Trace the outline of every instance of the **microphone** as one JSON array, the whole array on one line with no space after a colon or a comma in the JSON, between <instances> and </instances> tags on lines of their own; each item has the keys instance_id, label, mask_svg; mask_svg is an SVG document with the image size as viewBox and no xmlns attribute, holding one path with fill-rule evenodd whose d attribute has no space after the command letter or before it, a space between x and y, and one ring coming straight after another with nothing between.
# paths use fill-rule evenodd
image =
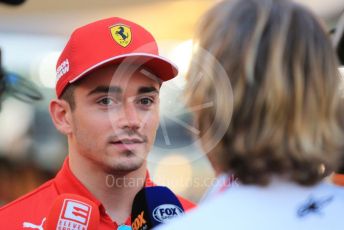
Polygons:
<instances>
[{"instance_id":1,"label":"microphone","mask_svg":"<svg viewBox=\"0 0 344 230\"><path fill-rule=\"evenodd\" d=\"M184 213L184 209L178 199L171 190L166 187L160 186L154 186L152 187L146 187L140 190L136 195L133 202L132 209L131 217L132 223L132 230L147 230L153 228L162 223L165 223L174 217L182 215Z\"/></svg>"},{"instance_id":2,"label":"microphone","mask_svg":"<svg viewBox=\"0 0 344 230\"><path fill-rule=\"evenodd\" d=\"M10 5L19 5L25 2L25 0L0 0L0 3L4 3Z\"/></svg>"},{"instance_id":3,"label":"microphone","mask_svg":"<svg viewBox=\"0 0 344 230\"><path fill-rule=\"evenodd\" d=\"M86 230L94 230L98 229L100 220L100 216L98 207L95 203L88 199L78 195L72 194L63 194L57 197L48 215L44 224L44 230L59 230L64 229L73 230L77 230L81 229Z\"/></svg>"}]
</instances>

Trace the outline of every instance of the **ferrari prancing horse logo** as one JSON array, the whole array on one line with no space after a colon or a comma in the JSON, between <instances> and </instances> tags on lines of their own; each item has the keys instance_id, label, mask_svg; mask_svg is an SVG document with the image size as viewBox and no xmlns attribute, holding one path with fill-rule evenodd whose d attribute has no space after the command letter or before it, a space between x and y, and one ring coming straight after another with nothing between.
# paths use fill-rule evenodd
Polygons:
<instances>
[{"instance_id":1,"label":"ferrari prancing horse logo","mask_svg":"<svg viewBox=\"0 0 344 230\"><path fill-rule=\"evenodd\" d=\"M111 34L113 38L116 42L117 43L123 47L124 47L128 46L131 41L132 37L131 31L130 27L122 24L118 24L110 27Z\"/></svg>"}]
</instances>

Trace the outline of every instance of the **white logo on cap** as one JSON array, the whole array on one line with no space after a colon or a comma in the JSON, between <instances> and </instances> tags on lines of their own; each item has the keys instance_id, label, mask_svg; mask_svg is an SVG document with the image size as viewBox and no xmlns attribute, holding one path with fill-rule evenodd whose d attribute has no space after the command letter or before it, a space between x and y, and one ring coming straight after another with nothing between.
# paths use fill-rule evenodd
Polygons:
<instances>
[{"instance_id":1,"label":"white logo on cap","mask_svg":"<svg viewBox=\"0 0 344 230\"><path fill-rule=\"evenodd\" d=\"M58 80L65 74L69 71L69 60L67 59L65 60L58 66L57 71L57 80Z\"/></svg>"}]
</instances>

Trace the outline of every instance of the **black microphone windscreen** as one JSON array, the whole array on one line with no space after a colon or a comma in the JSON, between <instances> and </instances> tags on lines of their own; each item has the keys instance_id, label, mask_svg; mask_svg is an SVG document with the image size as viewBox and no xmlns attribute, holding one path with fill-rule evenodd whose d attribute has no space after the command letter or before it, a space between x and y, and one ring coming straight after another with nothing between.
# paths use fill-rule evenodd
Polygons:
<instances>
[{"instance_id":1,"label":"black microphone windscreen","mask_svg":"<svg viewBox=\"0 0 344 230\"><path fill-rule=\"evenodd\" d=\"M140 190L135 197L133 202L131 218L132 220L132 230L147 230L167 221L172 218L183 214L184 210L181 204L178 199L171 190L166 187L160 186L155 186L151 187L146 187Z\"/></svg>"},{"instance_id":2,"label":"black microphone windscreen","mask_svg":"<svg viewBox=\"0 0 344 230\"><path fill-rule=\"evenodd\" d=\"M25 0L0 0L0 3L3 3L11 5L19 5L25 2Z\"/></svg>"}]
</instances>

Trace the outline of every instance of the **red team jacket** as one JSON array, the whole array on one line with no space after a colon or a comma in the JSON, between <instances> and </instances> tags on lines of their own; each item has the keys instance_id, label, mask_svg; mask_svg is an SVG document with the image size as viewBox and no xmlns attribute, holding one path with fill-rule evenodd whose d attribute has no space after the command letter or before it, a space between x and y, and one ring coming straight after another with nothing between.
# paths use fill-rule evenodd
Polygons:
<instances>
[{"instance_id":1,"label":"red team jacket","mask_svg":"<svg viewBox=\"0 0 344 230\"><path fill-rule=\"evenodd\" d=\"M107 215L104 207L73 174L70 170L67 157L61 169L58 173L55 178L45 183L35 190L28 194L0 208L0 229L16 230L23 229L37 229L42 230L43 222L47 216L57 196L66 193L76 194L84 197L92 201L99 206L100 218L100 224L98 229L102 230L109 229L117 229L118 225ZM178 196L178 198L185 210L189 210L195 206L193 203ZM155 186L148 176L147 176L145 184L146 187ZM127 225L131 225L131 220L129 216L125 223Z\"/></svg>"}]
</instances>

